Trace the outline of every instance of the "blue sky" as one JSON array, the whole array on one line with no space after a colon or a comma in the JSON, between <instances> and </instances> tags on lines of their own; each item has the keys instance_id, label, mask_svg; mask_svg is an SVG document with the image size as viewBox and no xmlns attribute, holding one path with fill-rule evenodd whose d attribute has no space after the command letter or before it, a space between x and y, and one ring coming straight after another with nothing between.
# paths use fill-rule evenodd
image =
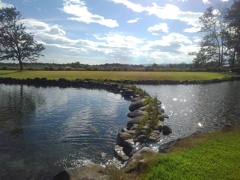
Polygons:
<instances>
[{"instance_id":1,"label":"blue sky","mask_svg":"<svg viewBox=\"0 0 240 180\"><path fill-rule=\"evenodd\" d=\"M117 63L128 64L179 63L183 62L188 63L192 62L193 57L188 55L191 52L198 50L202 34L198 33L200 25L198 19L209 6L219 7L220 6L225 7L232 4L232 0L0 0L0 8L5 7L16 7L25 19L23 21L27 27L27 31L32 33L37 41L43 43L46 48L43 52L44 56L39 59L39 62L60 63L64 63L79 62L83 64L94 64Z\"/></svg>"}]
</instances>

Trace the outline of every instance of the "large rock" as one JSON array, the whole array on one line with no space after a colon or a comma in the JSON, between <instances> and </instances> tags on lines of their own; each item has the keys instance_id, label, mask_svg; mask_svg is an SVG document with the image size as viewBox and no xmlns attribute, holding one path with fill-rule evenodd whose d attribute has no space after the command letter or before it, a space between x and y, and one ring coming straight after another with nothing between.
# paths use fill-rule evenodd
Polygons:
<instances>
[{"instance_id":1,"label":"large rock","mask_svg":"<svg viewBox=\"0 0 240 180\"><path fill-rule=\"evenodd\" d=\"M130 106L129 105L129 110L133 112L134 111L144 106L145 106L144 100L145 101L144 99L142 99L132 102Z\"/></svg>"},{"instance_id":2,"label":"large rock","mask_svg":"<svg viewBox=\"0 0 240 180\"><path fill-rule=\"evenodd\" d=\"M137 130L138 126L138 124L133 124L130 130Z\"/></svg>"},{"instance_id":3,"label":"large rock","mask_svg":"<svg viewBox=\"0 0 240 180\"><path fill-rule=\"evenodd\" d=\"M139 95L134 95L137 97L132 98L131 101L133 102L138 101L142 99Z\"/></svg>"},{"instance_id":4,"label":"large rock","mask_svg":"<svg viewBox=\"0 0 240 180\"><path fill-rule=\"evenodd\" d=\"M105 171L104 167L101 166L96 164L92 164L90 165L84 165L77 168L71 169L69 169L62 171L53 177L53 180L87 180L85 179L92 180L106 180L110 178L104 173Z\"/></svg>"},{"instance_id":5,"label":"large rock","mask_svg":"<svg viewBox=\"0 0 240 180\"><path fill-rule=\"evenodd\" d=\"M140 124L140 123L143 118L143 116L138 116L134 118L127 123L127 129L131 129L131 127L135 124Z\"/></svg>"},{"instance_id":6,"label":"large rock","mask_svg":"<svg viewBox=\"0 0 240 180\"><path fill-rule=\"evenodd\" d=\"M160 141L160 132L157 130L153 130L155 131L152 131L148 139L148 142L151 143L156 143Z\"/></svg>"},{"instance_id":7,"label":"large rock","mask_svg":"<svg viewBox=\"0 0 240 180\"><path fill-rule=\"evenodd\" d=\"M132 151L133 151L134 147L134 143L133 139L129 139L127 140L126 140L122 143L124 144L123 149L124 153L128 156L130 156Z\"/></svg>"},{"instance_id":8,"label":"large rock","mask_svg":"<svg viewBox=\"0 0 240 180\"><path fill-rule=\"evenodd\" d=\"M157 130L160 132L162 132L163 128L163 125L160 124L154 129Z\"/></svg>"},{"instance_id":9,"label":"large rock","mask_svg":"<svg viewBox=\"0 0 240 180\"><path fill-rule=\"evenodd\" d=\"M125 153L123 150L123 147L116 145L115 144L114 150L114 154L116 158L122 161L125 161L129 159L129 158Z\"/></svg>"},{"instance_id":10,"label":"large rock","mask_svg":"<svg viewBox=\"0 0 240 180\"><path fill-rule=\"evenodd\" d=\"M147 143L148 141L148 136L144 134L140 134L134 141L135 142L143 143Z\"/></svg>"},{"instance_id":11,"label":"large rock","mask_svg":"<svg viewBox=\"0 0 240 180\"><path fill-rule=\"evenodd\" d=\"M163 125L162 130L163 135L168 135L172 133L172 129L169 127L165 125Z\"/></svg>"},{"instance_id":12,"label":"large rock","mask_svg":"<svg viewBox=\"0 0 240 180\"><path fill-rule=\"evenodd\" d=\"M168 119L170 117L166 114L162 114L158 116L158 117L160 121L164 121L164 119Z\"/></svg>"},{"instance_id":13,"label":"large rock","mask_svg":"<svg viewBox=\"0 0 240 180\"><path fill-rule=\"evenodd\" d=\"M144 111L146 111L148 109L149 105L146 105L141 107L140 106L139 110Z\"/></svg>"},{"instance_id":14,"label":"large rock","mask_svg":"<svg viewBox=\"0 0 240 180\"><path fill-rule=\"evenodd\" d=\"M130 172L135 170L139 170L139 162L138 164L139 160L141 163L143 159L139 158L143 156L142 155L149 153L156 153L153 150L148 147L143 147L142 149L138 151L129 159L124 168L124 169L126 172Z\"/></svg>"},{"instance_id":15,"label":"large rock","mask_svg":"<svg viewBox=\"0 0 240 180\"><path fill-rule=\"evenodd\" d=\"M123 142L128 139L131 139L132 135L126 132L120 132L119 134L118 132L117 139L117 143L116 141L117 145L122 146L124 145Z\"/></svg>"},{"instance_id":16,"label":"large rock","mask_svg":"<svg viewBox=\"0 0 240 180\"><path fill-rule=\"evenodd\" d=\"M66 171L68 170L64 170L60 172L53 177L53 180L70 180L70 176L68 172Z\"/></svg>"},{"instance_id":17,"label":"large rock","mask_svg":"<svg viewBox=\"0 0 240 180\"><path fill-rule=\"evenodd\" d=\"M125 97L129 97L134 96L135 92L133 90L129 89L123 89L121 93L122 96Z\"/></svg>"},{"instance_id":18,"label":"large rock","mask_svg":"<svg viewBox=\"0 0 240 180\"><path fill-rule=\"evenodd\" d=\"M136 110L132 112L130 112L126 115L130 118L133 118L138 116L142 116L148 113L146 111Z\"/></svg>"}]
</instances>

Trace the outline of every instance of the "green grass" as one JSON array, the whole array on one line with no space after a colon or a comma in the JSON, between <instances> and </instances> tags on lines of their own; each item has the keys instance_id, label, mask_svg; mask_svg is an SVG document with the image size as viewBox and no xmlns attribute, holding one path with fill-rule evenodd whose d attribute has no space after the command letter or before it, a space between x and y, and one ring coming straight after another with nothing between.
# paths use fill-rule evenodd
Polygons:
<instances>
[{"instance_id":1,"label":"green grass","mask_svg":"<svg viewBox=\"0 0 240 180\"><path fill-rule=\"evenodd\" d=\"M106 79L117 80L177 80L181 81L186 80L202 80L221 79L229 77L233 76L232 75L220 73L200 72L139 72L117 71L24 71L20 72L18 71L4 70L0 70L0 77L7 77L23 79L29 78L33 78L37 77L42 78L44 77L48 79L55 79L64 78L72 80L75 79L91 79L102 80Z\"/></svg>"},{"instance_id":2,"label":"green grass","mask_svg":"<svg viewBox=\"0 0 240 180\"><path fill-rule=\"evenodd\" d=\"M240 162L239 164L240 156L240 128L239 125L236 129L232 128L227 131L216 132L208 134L201 134L194 137L191 137L179 142L175 147L174 145L172 152L168 154L161 154L154 158L150 164L146 174L142 178L147 180L164 179L169 180L173 179L184 180L188 179L195 180L193 179L199 180L204 179L213 180L240 179Z\"/></svg>"},{"instance_id":3,"label":"green grass","mask_svg":"<svg viewBox=\"0 0 240 180\"><path fill-rule=\"evenodd\" d=\"M170 149L170 153L150 153L142 155L138 159L145 163L141 167L141 171L134 171L129 173L128 170L137 166L138 162L137 160L132 165L120 170L116 169L111 171L110 175L110 179L119 180L129 179L140 180L211 180L240 180L240 125L236 125L236 126L208 133L201 133L187 137L175 143Z\"/></svg>"}]
</instances>

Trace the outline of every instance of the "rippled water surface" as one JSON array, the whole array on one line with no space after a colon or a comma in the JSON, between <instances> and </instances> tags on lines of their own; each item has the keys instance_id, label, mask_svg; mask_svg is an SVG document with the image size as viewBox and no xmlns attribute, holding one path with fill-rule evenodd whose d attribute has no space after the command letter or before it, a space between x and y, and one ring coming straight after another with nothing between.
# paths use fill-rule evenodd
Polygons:
<instances>
[{"instance_id":1,"label":"rippled water surface","mask_svg":"<svg viewBox=\"0 0 240 180\"><path fill-rule=\"evenodd\" d=\"M89 161L98 162L105 162L109 159L113 159L113 147L115 143L117 134L122 128L126 126L128 120L127 115L130 102L123 99L120 95L107 92L103 90L94 90L71 88L62 89L60 88L40 88L16 85L0 85L0 179L50 179L56 173L66 167L75 167ZM150 86L142 85L141 87L153 96L157 96L162 102L165 107L166 112L171 117L163 122L172 128L173 132L170 136L162 137L162 143L185 136L197 131L202 131L216 129L228 124L240 124L240 82L225 82L220 84L198 85Z\"/></svg>"},{"instance_id":2,"label":"rippled water surface","mask_svg":"<svg viewBox=\"0 0 240 180\"><path fill-rule=\"evenodd\" d=\"M0 171L0 179L47 179L52 177L52 175L65 167L74 167L87 161L102 162L113 158L113 147L115 143L117 132L121 130L126 124L128 120L126 116L130 102L123 99L120 95L107 92L103 90L94 90L67 88L68 89L52 88L39 88L16 85L0 85L0 162L1 166Z\"/></svg>"},{"instance_id":3,"label":"rippled water surface","mask_svg":"<svg viewBox=\"0 0 240 180\"><path fill-rule=\"evenodd\" d=\"M239 80L234 82L226 82L217 84L199 85L176 85L172 86L168 85L164 86L163 85L155 86L142 85L141 88L145 90L153 96L157 96L159 100L161 100L165 108L165 112L171 117L163 123L168 125L173 129L173 133L169 136L165 137L162 137L162 142L168 141L189 135L197 131L207 131L220 128L227 124L231 124L231 125L240 123L240 84Z\"/></svg>"}]
</instances>

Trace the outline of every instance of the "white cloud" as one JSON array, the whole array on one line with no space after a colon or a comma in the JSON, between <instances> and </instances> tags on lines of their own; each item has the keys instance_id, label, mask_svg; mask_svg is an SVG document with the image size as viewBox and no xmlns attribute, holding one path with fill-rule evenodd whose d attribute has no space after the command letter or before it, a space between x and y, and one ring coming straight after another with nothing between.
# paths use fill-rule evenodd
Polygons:
<instances>
[{"instance_id":1,"label":"white cloud","mask_svg":"<svg viewBox=\"0 0 240 180\"><path fill-rule=\"evenodd\" d=\"M203 13L199 12L183 11L182 11L176 6L172 4L165 4L165 6L160 6L156 4L158 3L153 3L152 6L147 6L145 7L139 4L135 4L131 2L128 0L110 0L113 2L125 5L128 8L135 12L145 12L149 15L154 15L161 19L168 20L178 20L187 23L187 25L193 26L193 28L198 28L199 24L198 20L199 18ZM190 29L188 29L184 32L189 32L190 30ZM193 31L193 29L192 28L191 31Z\"/></svg>"},{"instance_id":2,"label":"white cloud","mask_svg":"<svg viewBox=\"0 0 240 180\"><path fill-rule=\"evenodd\" d=\"M147 30L153 34L154 35L159 35L163 33L168 33L168 25L165 23L159 23L161 24L157 24L153 26L148 28Z\"/></svg>"},{"instance_id":3,"label":"white cloud","mask_svg":"<svg viewBox=\"0 0 240 180\"><path fill-rule=\"evenodd\" d=\"M34 38L45 45L46 49L42 54L47 54L46 58L44 57L41 59L49 59L59 59L58 58L62 60L66 58L71 59L74 61L75 59L84 57L86 62L82 61L82 63L89 63L89 59L94 56L93 60L94 59L104 58L106 55L106 62L109 62L109 58L113 58L120 61L131 57L134 58L134 56L140 56L142 53L139 48L144 42L143 40L133 36L120 35L115 33L101 34L94 34L92 40L84 39L69 39L65 31L58 25L50 25L46 23L33 19L23 19L22 22L27 26L27 31L33 34Z\"/></svg>"},{"instance_id":4,"label":"white cloud","mask_svg":"<svg viewBox=\"0 0 240 180\"><path fill-rule=\"evenodd\" d=\"M112 2L125 5L125 6L135 12L141 12L145 11L145 7L144 7L140 4L136 4L131 2L128 0L111 0Z\"/></svg>"},{"instance_id":5,"label":"white cloud","mask_svg":"<svg viewBox=\"0 0 240 180\"><path fill-rule=\"evenodd\" d=\"M116 20L108 19L106 19L102 16L96 14L92 14L88 9L84 1L78 0L64 0L63 8L62 11L68 14L70 14L74 16L75 17L71 17L68 19L83 22L88 24L91 23L98 23L98 24L113 28L119 26Z\"/></svg>"},{"instance_id":6,"label":"white cloud","mask_svg":"<svg viewBox=\"0 0 240 180\"><path fill-rule=\"evenodd\" d=\"M141 47L141 50L147 58L151 58L153 60L164 59L169 62L176 62L176 58L177 58L182 57L188 58L187 57L189 52L192 52L192 49L189 48L192 47L192 41L187 37L181 34L175 33L171 33L166 36L162 36L162 40L148 41L147 40L146 44ZM180 58L179 60L181 63L184 59ZM188 59L185 59L185 63L186 61Z\"/></svg>"},{"instance_id":7,"label":"white cloud","mask_svg":"<svg viewBox=\"0 0 240 180\"><path fill-rule=\"evenodd\" d=\"M0 9L5 8L10 8L15 7L11 4L8 4L3 2L0 0Z\"/></svg>"},{"instance_id":8,"label":"white cloud","mask_svg":"<svg viewBox=\"0 0 240 180\"><path fill-rule=\"evenodd\" d=\"M135 56L140 56L142 53L139 48L144 42L143 40L133 36L128 36L112 33L107 33L109 34L98 35L100 34L95 34L94 36L96 39L97 40L93 42L92 46L95 51L101 52L110 56L108 57L114 57L114 58L119 60L122 59L122 60L131 57L133 58Z\"/></svg>"},{"instance_id":9,"label":"white cloud","mask_svg":"<svg viewBox=\"0 0 240 180\"><path fill-rule=\"evenodd\" d=\"M195 12L185 11L187 12L182 11L176 6L171 4L167 4L163 7L159 6L155 3L153 3L153 6L149 7L147 7L147 11L149 15L155 15L160 18L163 19L173 20L177 20L185 22L189 25L191 25L195 27L198 23L198 18L203 14L199 12Z\"/></svg>"},{"instance_id":10,"label":"white cloud","mask_svg":"<svg viewBox=\"0 0 240 180\"><path fill-rule=\"evenodd\" d=\"M199 27L192 27L190 28L186 28L183 32L191 33L195 33L199 32L201 28Z\"/></svg>"},{"instance_id":11,"label":"white cloud","mask_svg":"<svg viewBox=\"0 0 240 180\"><path fill-rule=\"evenodd\" d=\"M22 21L27 28L26 30L34 35L34 38L38 41L42 43L46 46L49 46L62 49L76 49L80 51L84 49L85 48L80 47L80 48L74 46L77 42L78 44L78 40L72 40L67 38L66 36L66 32L57 25L50 25L46 23L33 19L23 19Z\"/></svg>"},{"instance_id":12,"label":"white cloud","mask_svg":"<svg viewBox=\"0 0 240 180\"><path fill-rule=\"evenodd\" d=\"M60 64L65 62L81 61L81 63L94 64L107 62L128 63L139 63L137 59L144 59L146 63L163 63L167 62L171 63L182 62L188 62L192 61L188 58L188 53L193 51L192 41L186 36L177 33L173 33L163 36L161 40L150 41L133 36L114 33L100 34L93 34L91 40L85 39L71 39L67 37L67 33L58 25L52 25L33 19L22 19L23 23L27 26L27 31L32 33L37 40L44 44L47 49L42 53L47 55L41 59L47 62L53 62L58 59Z\"/></svg>"},{"instance_id":13,"label":"white cloud","mask_svg":"<svg viewBox=\"0 0 240 180\"><path fill-rule=\"evenodd\" d=\"M127 21L127 23L131 23L130 24L138 22L140 19L141 18L137 18Z\"/></svg>"},{"instance_id":14,"label":"white cloud","mask_svg":"<svg viewBox=\"0 0 240 180\"><path fill-rule=\"evenodd\" d=\"M203 3L206 4L210 4L212 3L208 0L203 0Z\"/></svg>"},{"instance_id":15,"label":"white cloud","mask_svg":"<svg viewBox=\"0 0 240 180\"><path fill-rule=\"evenodd\" d=\"M104 36L99 35L95 34L94 36L97 40L104 41L111 47L134 47L138 45L139 44L143 43L144 42L140 39L136 37L132 36L128 36L112 33L110 33Z\"/></svg>"}]
</instances>

